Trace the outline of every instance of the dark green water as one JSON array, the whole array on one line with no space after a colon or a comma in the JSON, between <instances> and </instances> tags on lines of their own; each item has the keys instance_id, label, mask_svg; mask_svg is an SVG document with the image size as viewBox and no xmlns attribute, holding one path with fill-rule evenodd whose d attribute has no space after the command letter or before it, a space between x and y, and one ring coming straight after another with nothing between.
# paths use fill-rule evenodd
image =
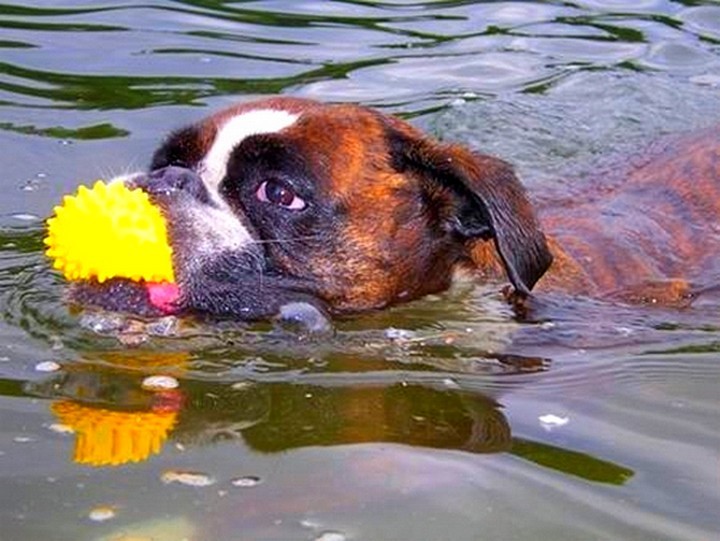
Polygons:
<instances>
[{"instance_id":1,"label":"dark green water","mask_svg":"<svg viewBox=\"0 0 720 541\"><path fill-rule=\"evenodd\" d=\"M144 167L163 133L230 103L275 93L368 104L402 115L443 139L460 141L514 162L533 193L569 186L597 163L628 152L657 137L720 123L720 3L712 1L438 2L292 1L0 1L0 540L19 540L474 540L711 540L720 538L720 301L702 298L687 310L631 307L585 299L547 298L551 321L518 324L498 295L498 285L460 284L447 294L339 324L336 337L312 341L270 329L163 320L144 327L126 319L69 312L62 300L62 280L50 271L42 253L43 219L76 184ZM143 391L144 378L169 374L180 382L176 391Z\"/></svg>"}]
</instances>

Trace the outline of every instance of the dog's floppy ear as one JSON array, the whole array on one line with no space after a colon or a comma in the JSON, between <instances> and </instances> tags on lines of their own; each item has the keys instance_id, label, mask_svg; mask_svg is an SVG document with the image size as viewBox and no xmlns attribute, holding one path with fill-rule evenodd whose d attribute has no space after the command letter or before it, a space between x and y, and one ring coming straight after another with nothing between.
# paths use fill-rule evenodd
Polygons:
<instances>
[{"instance_id":1,"label":"dog's floppy ear","mask_svg":"<svg viewBox=\"0 0 720 541\"><path fill-rule=\"evenodd\" d=\"M437 209L433 217L437 224L466 243L470 251L479 242L492 239L509 279L517 292L527 295L552 262L552 256L524 189L516 177L510 165L496 158L474 153L461 146L441 144L420 136L416 133L390 129L388 138L394 169L404 172L414 172L419 178L431 209Z\"/></svg>"}]
</instances>

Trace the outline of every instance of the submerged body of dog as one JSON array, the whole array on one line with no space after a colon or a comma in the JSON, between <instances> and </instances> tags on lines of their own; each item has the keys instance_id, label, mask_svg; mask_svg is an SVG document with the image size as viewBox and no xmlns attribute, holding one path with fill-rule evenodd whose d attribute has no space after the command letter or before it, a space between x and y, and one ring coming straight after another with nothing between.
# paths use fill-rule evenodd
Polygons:
<instances>
[{"instance_id":1,"label":"submerged body of dog","mask_svg":"<svg viewBox=\"0 0 720 541\"><path fill-rule=\"evenodd\" d=\"M167 218L180 296L170 310L179 313L201 313L250 320L274 317L286 305L302 301L334 315L377 309L447 289L456 270L466 268L488 278L506 276L519 296L526 296L534 286L591 295L616 294L629 298L658 299L664 291L670 300L687 297L699 276L718 276L713 255L720 246L720 132L710 131L655 152L647 163L626 169L612 181L590 186L586 194L560 198L538 197L538 217L510 166L499 159L434 141L399 119L360 106L327 104L291 98L274 98L230 108L171 135L154 155L149 172L134 175L125 181L146 190ZM85 283L74 288L78 302L151 315L167 312L168 306L157 307L142 286L120 279L103 284Z\"/></svg>"}]
</instances>

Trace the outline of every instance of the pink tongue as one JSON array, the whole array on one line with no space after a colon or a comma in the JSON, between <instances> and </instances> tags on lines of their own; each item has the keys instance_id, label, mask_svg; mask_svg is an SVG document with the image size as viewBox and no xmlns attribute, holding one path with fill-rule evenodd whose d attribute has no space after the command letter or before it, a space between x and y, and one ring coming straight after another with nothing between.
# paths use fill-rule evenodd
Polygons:
<instances>
[{"instance_id":1,"label":"pink tongue","mask_svg":"<svg viewBox=\"0 0 720 541\"><path fill-rule=\"evenodd\" d=\"M175 312L177 309L175 303L181 294L177 285L178 284L165 282L147 282L146 286L149 296L150 303L155 307L168 314Z\"/></svg>"}]
</instances>

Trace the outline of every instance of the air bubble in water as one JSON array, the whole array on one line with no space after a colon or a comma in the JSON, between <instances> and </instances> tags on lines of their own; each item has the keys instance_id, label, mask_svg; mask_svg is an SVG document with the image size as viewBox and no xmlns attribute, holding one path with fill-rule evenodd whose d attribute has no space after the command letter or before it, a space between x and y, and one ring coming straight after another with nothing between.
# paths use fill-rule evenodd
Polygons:
<instances>
[{"instance_id":1,"label":"air bubble in water","mask_svg":"<svg viewBox=\"0 0 720 541\"><path fill-rule=\"evenodd\" d=\"M255 476L245 476L236 478L231 481L232 485L237 487L244 488L251 488L258 485L263 481L259 477Z\"/></svg>"}]
</instances>

